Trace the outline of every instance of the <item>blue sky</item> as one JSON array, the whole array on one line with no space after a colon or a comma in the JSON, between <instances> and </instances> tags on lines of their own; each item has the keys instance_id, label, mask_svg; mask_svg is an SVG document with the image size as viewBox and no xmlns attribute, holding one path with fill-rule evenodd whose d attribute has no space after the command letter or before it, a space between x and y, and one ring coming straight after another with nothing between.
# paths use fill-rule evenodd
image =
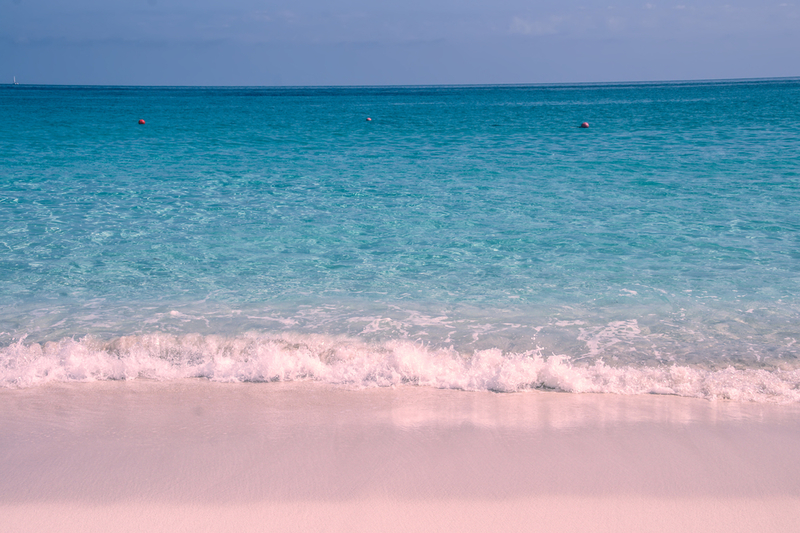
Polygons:
<instances>
[{"instance_id":1,"label":"blue sky","mask_svg":"<svg viewBox=\"0 0 800 533\"><path fill-rule=\"evenodd\" d=\"M22 83L150 85L344 85L540 83L667 80L800 76L800 0L661 1L603 0L524 1L520 0L408 0L402 1L328 0L0 0L0 83L10 82L13 75Z\"/></svg>"}]
</instances>

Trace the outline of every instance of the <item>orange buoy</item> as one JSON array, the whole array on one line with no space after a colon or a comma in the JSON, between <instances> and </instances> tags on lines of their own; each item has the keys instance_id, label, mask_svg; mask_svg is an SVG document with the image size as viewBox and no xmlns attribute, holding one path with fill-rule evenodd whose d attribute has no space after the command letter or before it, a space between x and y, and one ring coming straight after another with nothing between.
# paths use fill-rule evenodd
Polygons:
<instances>
[{"instance_id":1,"label":"orange buoy","mask_svg":"<svg viewBox=\"0 0 800 533\"><path fill-rule=\"evenodd\" d=\"M367 116L366 121L372 121L372 120L369 116L368 118Z\"/></svg>"},{"instance_id":2,"label":"orange buoy","mask_svg":"<svg viewBox=\"0 0 800 533\"><path fill-rule=\"evenodd\" d=\"M589 123L587 122L583 122L580 126L580 128L589 128Z\"/></svg>"},{"instance_id":3,"label":"orange buoy","mask_svg":"<svg viewBox=\"0 0 800 533\"><path fill-rule=\"evenodd\" d=\"M138 123L143 125L144 123L145 125L145 121L144 119L140 119L138 122Z\"/></svg>"}]
</instances>

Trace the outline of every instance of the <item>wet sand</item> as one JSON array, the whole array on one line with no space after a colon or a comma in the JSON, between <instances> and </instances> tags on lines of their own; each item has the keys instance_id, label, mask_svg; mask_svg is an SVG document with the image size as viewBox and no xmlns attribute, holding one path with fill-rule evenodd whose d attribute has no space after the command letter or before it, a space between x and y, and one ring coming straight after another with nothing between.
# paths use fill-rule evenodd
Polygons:
<instances>
[{"instance_id":1,"label":"wet sand","mask_svg":"<svg viewBox=\"0 0 800 533\"><path fill-rule=\"evenodd\" d=\"M222 384L194 381L163 383L141 381L54 385L0 393L0 531L679 531L793 531L800 519L800 406L707 401L669 396L628 396L537 392L502 394L407 387L353 391L314 383Z\"/></svg>"}]
</instances>

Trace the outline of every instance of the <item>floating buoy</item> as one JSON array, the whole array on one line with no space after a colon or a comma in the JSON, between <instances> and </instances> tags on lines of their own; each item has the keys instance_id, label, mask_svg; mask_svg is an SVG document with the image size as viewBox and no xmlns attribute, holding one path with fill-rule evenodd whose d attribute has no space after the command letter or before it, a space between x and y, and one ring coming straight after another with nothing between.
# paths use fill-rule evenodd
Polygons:
<instances>
[{"instance_id":1,"label":"floating buoy","mask_svg":"<svg viewBox=\"0 0 800 533\"><path fill-rule=\"evenodd\" d=\"M137 122L142 125L145 124L145 120L143 119L141 119Z\"/></svg>"},{"instance_id":2,"label":"floating buoy","mask_svg":"<svg viewBox=\"0 0 800 533\"><path fill-rule=\"evenodd\" d=\"M589 128L589 123L587 122L583 122L580 126L580 128Z\"/></svg>"},{"instance_id":3,"label":"floating buoy","mask_svg":"<svg viewBox=\"0 0 800 533\"><path fill-rule=\"evenodd\" d=\"M372 121L373 120L369 117L367 117L366 120L366 121L370 122L368 121Z\"/></svg>"}]
</instances>

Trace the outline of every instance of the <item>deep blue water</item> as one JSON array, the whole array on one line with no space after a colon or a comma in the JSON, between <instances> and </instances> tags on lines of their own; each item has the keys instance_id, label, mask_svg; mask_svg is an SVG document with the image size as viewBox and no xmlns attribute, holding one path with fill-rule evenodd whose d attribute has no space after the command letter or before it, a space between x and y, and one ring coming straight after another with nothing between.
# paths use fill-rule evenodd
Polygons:
<instances>
[{"instance_id":1,"label":"deep blue water","mask_svg":"<svg viewBox=\"0 0 800 533\"><path fill-rule=\"evenodd\" d=\"M800 122L800 79L713 82L555 86L340 88L150 88L2 86L0 92L0 344L6 385L123 374L164 376L229 355L236 369L247 363L262 370L230 379L288 379L256 353L278 343L287 358L302 356L363 371L354 353L376 358L406 381L423 383L452 371L438 366L407 377L392 356L422 349L421 360L475 366L476 353L500 358L488 367L556 355L571 368L602 363L613 368L761 371L790 378L787 391L800 397ZM82 350L128 366L119 373L65 362ZM213 371L175 375L220 376ZM131 363L134 351L149 362ZM150 368L165 361L170 372ZM552 386L531 377L530 386ZM294 377L317 376L306 368Z\"/></svg>"}]
</instances>

